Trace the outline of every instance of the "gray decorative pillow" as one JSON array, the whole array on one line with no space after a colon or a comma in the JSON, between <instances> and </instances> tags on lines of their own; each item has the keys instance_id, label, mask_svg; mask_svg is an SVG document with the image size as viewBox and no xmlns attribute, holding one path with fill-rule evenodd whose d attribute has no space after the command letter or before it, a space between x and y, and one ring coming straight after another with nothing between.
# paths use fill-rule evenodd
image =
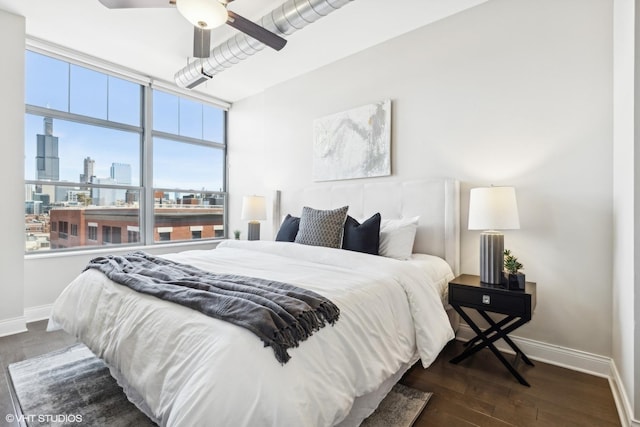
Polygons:
<instances>
[{"instance_id":1,"label":"gray decorative pillow","mask_svg":"<svg viewBox=\"0 0 640 427\"><path fill-rule=\"evenodd\" d=\"M315 246L321 246L335 248L341 248L343 231L348 209L348 205L340 208L332 210L318 210L308 207L304 207L300 218L299 229L295 239L296 243Z\"/></svg>"}]
</instances>

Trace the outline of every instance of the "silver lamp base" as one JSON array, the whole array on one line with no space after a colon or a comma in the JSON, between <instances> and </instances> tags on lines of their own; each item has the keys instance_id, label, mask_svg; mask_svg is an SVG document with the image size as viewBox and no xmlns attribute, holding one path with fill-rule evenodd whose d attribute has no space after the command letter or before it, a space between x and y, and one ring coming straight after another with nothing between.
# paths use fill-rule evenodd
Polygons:
<instances>
[{"instance_id":1,"label":"silver lamp base","mask_svg":"<svg viewBox=\"0 0 640 427\"><path fill-rule=\"evenodd\" d=\"M248 225L248 240L260 240L260 222L255 221L257 222L249 222Z\"/></svg>"},{"instance_id":2,"label":"silver lamp base","mask_svg":"<svg viewBox=\"0 0 640 427\"><path fill-rule=\"evenodd\" d=\"M494 231L485 231L480 234L480 280L484 283L497 285L502 283L502 276L504 265L504 234Z\"/></svg>"}]
</instances>

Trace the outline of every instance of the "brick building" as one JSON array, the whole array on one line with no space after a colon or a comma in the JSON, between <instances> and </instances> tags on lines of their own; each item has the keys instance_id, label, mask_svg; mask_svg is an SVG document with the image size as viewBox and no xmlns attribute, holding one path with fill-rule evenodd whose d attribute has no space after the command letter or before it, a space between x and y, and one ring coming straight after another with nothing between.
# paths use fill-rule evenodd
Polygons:
<instances>
[{"instance_id":1,"label":"brick building","mask_svg":"<svg viewBox=\"0 0 640 427\"><path fill-rule=\"evenodd\" d=\"M76 247L81 246L96 246L122 244L134 244L140 242L139 211L138 207L64 207L50 209L50 245L51 249ZM224 237L224 210L223 206L201 207L178 207L174 206L161 207L155 207L154 241L170 241L200 239Z\"/></svg>"}]
</instances>

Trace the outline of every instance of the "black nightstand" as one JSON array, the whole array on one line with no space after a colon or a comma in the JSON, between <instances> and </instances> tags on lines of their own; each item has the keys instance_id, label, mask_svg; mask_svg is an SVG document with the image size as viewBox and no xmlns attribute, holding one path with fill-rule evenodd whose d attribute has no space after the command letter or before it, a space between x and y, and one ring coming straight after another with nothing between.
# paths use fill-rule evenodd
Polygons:
<instances>
[{"instance_id":1,"label":"black nightstand","mask_svg":"<svg viewBox=\"0 0 640 427\"><path fill-rule=\"evenodd\" d=\"M525 290L509 290L505 286L485 284L480 281L480 277L475 275L461 275L449 282L449 303L475 332L477 336L465 344L466 349L458 356L449 361L456 364L479 351L487 346L518 380L523 385L530 386L528 382L518 373L516 369L497 349L494 345L495 340L503 339L516 352L516 362L519 356L526 364L533 366L532 362L528 358L507 335L531 320L532 314L536 304L536 284L532 282L526 282ZM473 308L491 325L486 329L482 331L461 307ZM505 314L505 318L496 323L486 312Z\"/></svg>"}]
</instances>

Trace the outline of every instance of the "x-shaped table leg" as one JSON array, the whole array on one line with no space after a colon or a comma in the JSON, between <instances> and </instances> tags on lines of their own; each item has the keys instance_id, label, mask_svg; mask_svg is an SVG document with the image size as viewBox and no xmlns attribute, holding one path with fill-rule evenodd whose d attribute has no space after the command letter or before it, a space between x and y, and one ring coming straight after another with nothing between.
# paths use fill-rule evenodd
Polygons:
<instances>
[{"instance_id":1,"label":"x-shaped table leg","mask_svg":"<svg viewBox=\"0 0 640 427\"><path fill-rule=\"evenodd\" d=\"M488 329L495 333L490 337L487 336L486 331L483 332L462 309L459 305L453 305L454 309L458 312L468 325L473 329L476 334L476 338L479 338L482 342L467 348L462 354L450 360L451 363L456 364L470 356L476 353L484 347L488 347L492 352L521 384L528 386L530 385L505 358L498 350L493 343L499 339L506 337L508 333L512 332L529 321L521 318L502 329L498 328L495 323ZM505 324L517 318L508 315L508 320ZM482 314L481 310L476 310L479 312Z\"/></svg>"},{"instance_id":2,"label":"x-shaped table leg","mask_svg":"<svg viewBox=\"0 0 640 427\"><path fill-rule=\"evenodd\" d=\"M534 364L530 360L510 338L506 334L501 337L514 351L516 355L520 355L522 359L527 365L534 366ZM485 331L485 334L489 335L488 334L490 330L501 330L502 325L499 324L503 322L502 321L497 324L494 321L486 312L479 310L478 311L480 314L492 327ZM508 320L510 316L509 316L502 320Z\"/></svg>"},{"instance_id":3,"label":"x-shaped table leg","mask_svg":"<svg viewBox=\"0 0 640 427\"><path fill-rule=\"evenodd\" d=\"M489 336L488 335L501 329L507 324L511 322L515 318L508 316L501 320L497 323L492 323L490 328L489 328L484 331L485 335ZM481 339L477 336L464 343L464 347L471 347Z\"/></svg>"}]
</instances>

